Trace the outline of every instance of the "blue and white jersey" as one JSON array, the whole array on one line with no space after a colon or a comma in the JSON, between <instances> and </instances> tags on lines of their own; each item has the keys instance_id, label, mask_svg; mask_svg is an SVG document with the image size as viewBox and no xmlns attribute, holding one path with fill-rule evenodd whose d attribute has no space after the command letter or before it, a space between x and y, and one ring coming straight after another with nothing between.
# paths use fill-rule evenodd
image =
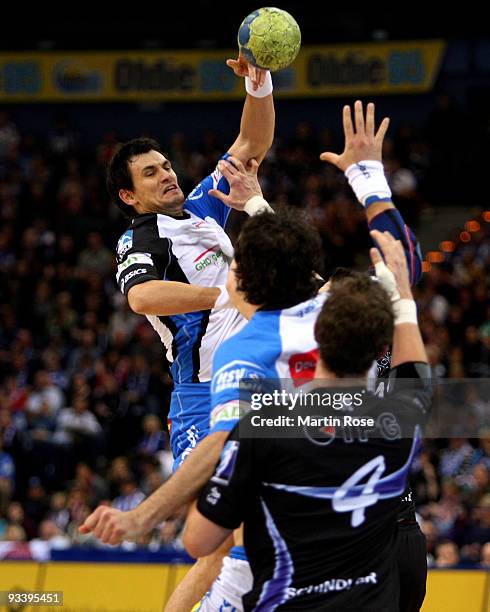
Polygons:
<instances>
[{"instance_id":1,"label":"blue and white jersey","mask_svg":"<svg viewBox=\"0 0 490 612\"><path fill-rule=\"evenodd\" d=\"M296 386L313 378L318 356L318 345L314 337L314 327L316 319L328 295L324 293L297 305L283 310L265 311L258 310L245 327L239 332L220 346L214 357L213 376L211 387L211 433L217 431L231 431L240 418L240 382L245 379L290 379Z\"/></svg>"},{"instance_id":2,"label":"blue and white jersey","mask_svg":"<svg viewBox=\"0 0 490 612\"><path fill-rule=\"evenodd\" d=\"M133 219L130 227L120 238L117 247L117 281L121 291L126 295L131 287L150 280L169 280L209 287L225 285L234 249L223 228L231 210L220 201L207 195L211 187L228 194L230 185L217 169L200 182L185 200L182 217L177 218L169 215L152 213L139 215ZM146 315L148 320L159 335L167 351L167 357L172 364L171 371L175 384L210 382L213 353L218 346L242 327L246 320L234 309L217 310L213 309L169 316Z\"/></svg>"},{"instance_id":3,"label":"blue and white jersey","mask_svg":"<svg viewBox=\"0 0 490 612\"><path fill-rule=\"evenodd\" d=\"M313 299L291 308L280 311L258 311L247 325L235 336L221 346L214 357L213 378L211 389L211 431L230 431L240 418L240 381L247 379L291 379L298 385L312 378L318 357L318 346L314 338L314 325L327 294L322 294ZM388 231L397 239L401 241L405 251L412 286L420 279L422 258L419 245L415 236L396 209L389 209L375 216L369 224L370 230ZM389 358L385 358L373 365L368 378L373 381L381 370L389 370Z\"/></svg>"}]
</instances>

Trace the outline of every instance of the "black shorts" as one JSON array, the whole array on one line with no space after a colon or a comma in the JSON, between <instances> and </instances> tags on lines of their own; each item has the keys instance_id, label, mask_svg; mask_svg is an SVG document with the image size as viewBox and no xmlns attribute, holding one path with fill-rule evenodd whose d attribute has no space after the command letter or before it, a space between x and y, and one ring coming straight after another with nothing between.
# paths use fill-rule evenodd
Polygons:
<instances>
[{"instance_id":1,"label":"black shorts","mask_svg":"<svg viewBox=\"0 0 490 612\"><path fill-rule=\"evenodd\" d=\"M417 523L412 524L400 524L397 537L397 559L399 575L400 591L399 608L400 612L419 612L425 597L426 591L427 567L427 554L426 539Z\"/></svg>"}]
</instances>

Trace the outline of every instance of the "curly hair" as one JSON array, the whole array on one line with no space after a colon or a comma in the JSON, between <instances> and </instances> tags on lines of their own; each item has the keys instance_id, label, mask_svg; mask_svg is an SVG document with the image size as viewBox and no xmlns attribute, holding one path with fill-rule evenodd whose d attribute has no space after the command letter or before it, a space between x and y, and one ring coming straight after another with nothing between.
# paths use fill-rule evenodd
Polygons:
<instances>
[{"instance_id":1,"label":"curly hair","mask_svg":"<svg viewBox=\"0 0 490 612\"><path fill-rule=\"evenodd\" d=\"M120 210L126 218L133 218L136 214L133 207L129 206L122 201L119 196L119 190L124 189L133 190L133 183L129 165L130 160L134 157L152 151L156 151L163 154L159 143L155 139L141 137L129 141L122 145L116 152L111 160L107 169L107 173L106 186L113 202Z\"/></svg>"},{"instance_id":2,"label":"curly hair","mask_svg":"<svg viewBox=\"0 0 490 612\"><path fill-rule=\"evenodd\" d=\"M338 377L358 376L366 373L374 360L392 340L394 327L392 306L388 294L381 285L366 274L352 271L349 275L335 280L331 287L331 291L315 324L315 336L319 345L320 357L324 365Z\"/></svg>"},{"instance_id":3,"label":"curly hair","mask_svg":"<svg viewBox=\"0 0 490 612\"><path fill-rule=\"evenodd\" d=\"M235 272L238 290L244 293L247 301L266 310L282 309L295 305L312 297L317 291L317 283L315 279L315 272L319 272L323 261L320 236L317 231L300 210L294 209L279 208L276 214L269 212L264 212L248 219L241 230L235 249Z\"/></svg>"}]
</instances>

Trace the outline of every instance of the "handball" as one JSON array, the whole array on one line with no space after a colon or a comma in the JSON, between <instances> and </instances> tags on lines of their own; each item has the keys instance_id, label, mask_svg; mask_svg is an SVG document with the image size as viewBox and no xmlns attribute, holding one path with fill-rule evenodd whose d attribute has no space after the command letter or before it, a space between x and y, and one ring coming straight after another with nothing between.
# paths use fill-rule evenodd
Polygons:
<instances>
[{"instance_id":1,"label":"handball","mask_svg":"<svg viewBox=\"0 0 490 612\"><path fill-rule=\"evenodd\" d=\"M283 10L271 7L264 7L256 10L246 17L240 26L238 33L238 42L240 52L250 64L259 68L275 71L282 69L291 64L298 54L301 43L301 34L298 24L290 14Z\"/></svg>"}]
</instances>

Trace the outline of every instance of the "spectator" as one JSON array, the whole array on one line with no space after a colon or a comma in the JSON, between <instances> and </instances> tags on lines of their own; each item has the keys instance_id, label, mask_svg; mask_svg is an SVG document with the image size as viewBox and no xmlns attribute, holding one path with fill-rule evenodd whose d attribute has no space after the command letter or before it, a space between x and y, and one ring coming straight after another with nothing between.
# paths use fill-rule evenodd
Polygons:
<instances>
[{"instance_id":1,"label":"spectator","mask_svg":"<svg viewBox=\"0 0 490 612\"><path fill-rule=\"evenodd\" d=\"M9 524L14 524L20 526L24 530L27 535L28 539L32 539L36 534L36 526L34 522L30 517L26 515L22 506L19 502L11 502L8 507L6 513L6 517Z\"/></svg>"},{"instance_id":2,"label":"spectator","mask_svg":"<svg viewBox=\"0 0 490 612\"><path fill-rule=\"evenodd\" d=\"M26 499L23 505L25 512L34 523L36 532L41 521L44 517L49 507L45 489L38 477L31 477L28 482L28 485Z\"/></svg>"},{"instance_id":3,"label":"spectator","mask_svg":"<svg viewBox=\"0 0 490 612\"><path fill-rule=\"evenodd\" d=\"M71 444L78 438L89 440L95 439L101 435L102 431L100 425L94 415L88 410L88 400L82 396L74 398L73 407L65 408L61 411L56 422L56 428L55 441L59 443Z\"/></svg>"},{"instance_id":4,"label":"spectator","mask_svg":"<svg viewBox=\"0 0 490 612\"><path fill-rule=\"evenodd\" d=\"M450 568L454 567L458 565L460 560L459 552L458 548L455 543L450 540L442 540L436 547L435 567L440 568Z\"/></svg>"},{"instance_id":5,"label":"spectator","mask_svg":"<svg viewBox=\"0 0 490 612\"><path fill-rule=\"evenodd\" d=\"M57 385L52 384L48 372L44 370L39 370L35 376L34 387L26 403L26 409L29 415L34 418L43 413L46 417L54 419L63 406L64 402L64 397L62 392Z\"/></svg>"},{"instance_id":6,"label":"spectator","mask_svg":"<svg viewBox=\"0 0 490 612\"><path fill-rule=\"evenodd\" d=\"M11 542L25 542L27 539L26 533L22 527L16 524L9 524L6 529L4 535L3 540Z\"/></svg>"},{"instance_id":7,"label":"spectator","mask_svg":"<svg viewBox=\"0 0 490 612\"><path fill-rule=\"evenodd\" d=\"M490 541L489 541L485 543L484 543L481 549L480 566L485 569L490 570Z\"/></svg>"},{"instance_id":8,"label":"spectator","mask_svg":"<svg viewBox=\"0 0 490 612\"><path fill-rule=\"evenodd\" d=\"M50 520L63 532L65 532L70 520L70 514L67 508L67 495L63 492L56 492L51 496L50 503L50 508L46 516Z\"/></svg>"},{"instance_id":9,"label":"spectator","mask_svg":"<svg viewBox=\"0 0 490 612\"><path fill-rule=\"evenodd\" d=\"M130 477L121 481L120 486L120 495L114 499L112 505L113 507L122 511L127 511L132 509L139 505L145 496L141 490L139 490L134 477Z\"/></svg>"},{"instance_id":10,"label":"spectator","mask_svg":"<svg viewBox=\"0 0 490 612\"><path fill-rule=\"evenodd\" d=\"M113 270L114 264L114 255L103 245L102 238L99 232L89 232L87 239L87 247L80 252L77 265L83 274L90 272L94 272L103 278Z\"/></svg>"},{"instance_id":11,"label":"spectator","mask_svg":"<svg viewBox=\"0 0 490 612\"><path fill-rule=\"evenodd\" d=\"M41 521L39 528L39 538L32 540L31 545L37 545L45 543L51 548L61 549L70 547L70 538L65 534L63 532L54 521L48 519Z\"/></svg>"},{"instance_id":12,"label":"spectator","mask_svg":"<svg viewBox=\"0 0 490 612\"><path fill-rule=\"evenodd\" d=\"M151 457L166 449L166 437L162 430L162 424L160 419L155 415L150 414L145 416L143 420L143 430L144 434L138 446L138 453L142 458Z\"/></svg>"},{"instance_id":13,"label":"spectator","mask_svg":"<svg viewBox=\"0 0 490 612\"><path fill-rule=\"evenodd\" d=\"M478 506L473 509L471 518L472 520L465 534L465 542L470 543L477 542L482 544L490 540L490 493L488 493L479 500Z\"/></svg>"},{"instance_id":14,"label":"spectator","mask_svg":"<svg viewBox=\"0 0 490 612\"><path fill-rule=\"evenodd\" d=\"M53 438L54 442L64 447L67 452L71 451L71 455L89 463L95 466L98 462L99 458L103 456L104 441L102 429L94 414L88 410L88 400L83 396L76 396L73 402L73 407L66 408L61 411L56 423L56 431Z\"/></svg>"}]
</instances>

